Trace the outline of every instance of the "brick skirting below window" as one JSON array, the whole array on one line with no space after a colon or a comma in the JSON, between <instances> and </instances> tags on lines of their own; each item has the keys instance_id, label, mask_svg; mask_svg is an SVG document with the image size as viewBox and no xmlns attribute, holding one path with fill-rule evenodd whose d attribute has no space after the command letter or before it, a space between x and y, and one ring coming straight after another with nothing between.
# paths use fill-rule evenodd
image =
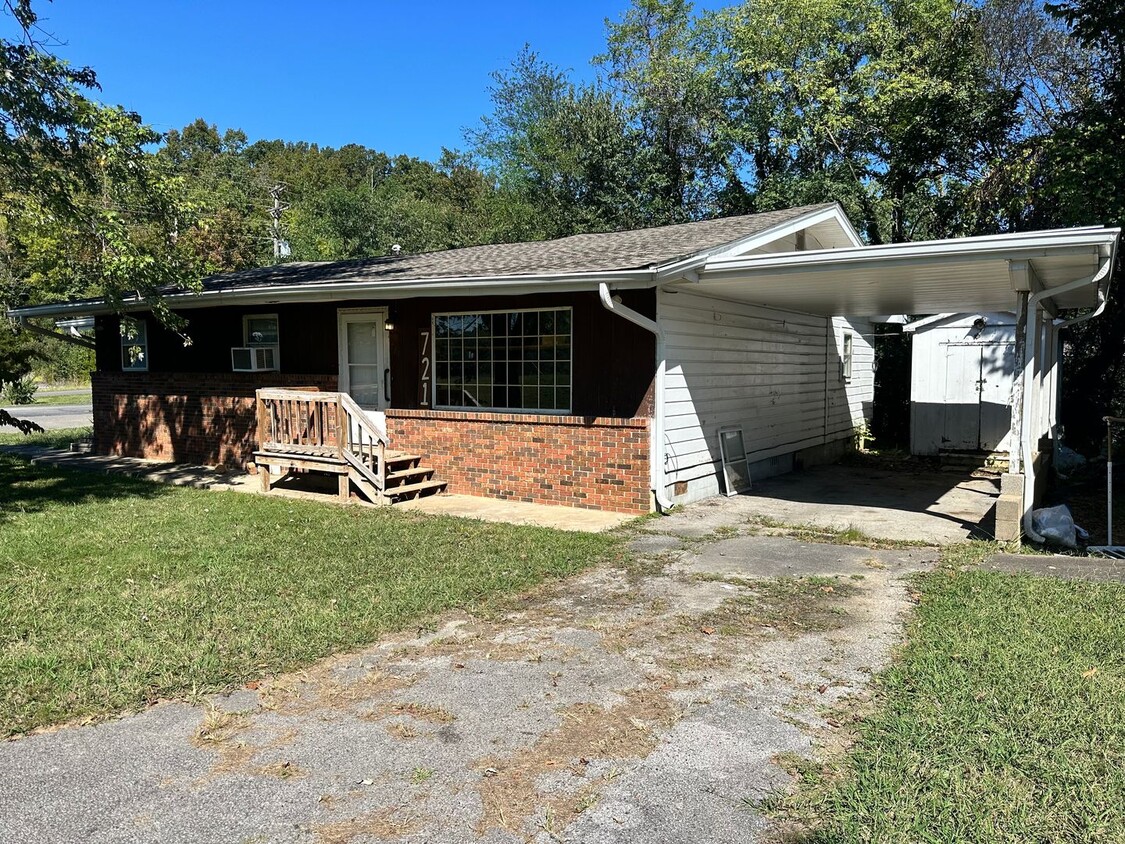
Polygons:
<instances>
[{"instance_id":1,"label":"brick skirting below window","mask_svg":"<svg viewBox=\"0 0 1125 844\"><path fill-rule=\"evenodd\" d=\"M448 481L450 492L546 504L551 504L640 513L650 511L649 452L649 420L483 412L431 411L391 409L387 411L388 436L394 449L423 455L425 464L435 467L437 479Z\"/></svg>"},{"instance_id":2,"label":"brick skirting below window","mask_svg":"<svg viewBox=\"0 0 1125 844\"><path fill-rule=\"evenodd\" d=\"M257 388L270 387L332 391L338 388L336 375L298 375L266 372L256 373L206 374L194 373L96 372L92 374L95 451L100 453L188 463L241 467L251 460L257 441L254 395Z\"/></svg>"}]
</instances>

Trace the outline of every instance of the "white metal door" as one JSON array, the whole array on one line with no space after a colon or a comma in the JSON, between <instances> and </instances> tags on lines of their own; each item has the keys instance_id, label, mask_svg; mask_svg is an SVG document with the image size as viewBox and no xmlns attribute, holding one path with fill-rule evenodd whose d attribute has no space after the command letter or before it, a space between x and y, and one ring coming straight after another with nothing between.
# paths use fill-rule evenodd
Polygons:
<instances>
[{"instance_id":1,"label":"white metal door","mask_svg":"<svg viewBox=\"0 0 1125 844\"><path fill-rule=\"evenodd\" d=\"M977 345L961 344L948 344L946 348L946 362L942 448L957 450L977 450L980 445L980 399L981 347Z\"/></svg>"},{"instance_id":2,"label":"white metal door","mask_svg":"<svg viewBox=\"0 0 1125 844\"><path fill-rule=\"evenodd\" d=\"M389 346L385 324L388 314L385 308L358 310L341 310L338 316L339 390L348 393L378 424L383 425L385 407L389 404L390 380Z\"/></svg>"},{"instance_id":3,"label":"white metal door","mask_svg":"<svg viewBox=\"0 0 1125 844\"><path fill-rule=\"evenodd\" d=\"M1011 424L1011 397L1012 375L1014 371L1014 343L982 345L980 403L980 449L992 451L1007 451Z\"/></svg>"}]
</instances>

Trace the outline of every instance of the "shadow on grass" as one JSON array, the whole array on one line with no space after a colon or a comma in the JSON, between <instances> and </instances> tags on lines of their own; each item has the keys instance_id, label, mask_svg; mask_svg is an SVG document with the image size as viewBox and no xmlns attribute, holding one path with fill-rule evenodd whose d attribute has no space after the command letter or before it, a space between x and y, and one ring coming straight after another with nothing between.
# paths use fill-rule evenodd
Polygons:
<instances>
[{"instance_id":1,"label":"shadow on grass","mask_svg":"<svg viewBox=\"0 0 1125 844\"><path fill-rule=\"evenodd\" d=\"M172 491L167 486L118 475L42 467L15 456L0 454L0 525L21 514L41 512L57 507L74 505L108 499L133 498L155 499Z\"/></svg>"}]
</instances>

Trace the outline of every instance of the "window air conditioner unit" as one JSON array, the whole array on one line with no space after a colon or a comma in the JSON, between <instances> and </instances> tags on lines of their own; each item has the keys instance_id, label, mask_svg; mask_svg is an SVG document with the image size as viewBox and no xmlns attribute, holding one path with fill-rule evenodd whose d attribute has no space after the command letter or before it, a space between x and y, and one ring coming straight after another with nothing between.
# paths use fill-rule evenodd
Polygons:
<instances>
[{"instance_id":1,"label":"window air conditioner unit","mask_svg":"<svg viewBox=\"0 0 1125 844\"><path fill-rule=\"evenodd\" d=\"M278 348L275 344L274 346L236 347L231 349L232 359L232 370L236 372L249 372L277 370Z\"/></svg>"}]
</instances>

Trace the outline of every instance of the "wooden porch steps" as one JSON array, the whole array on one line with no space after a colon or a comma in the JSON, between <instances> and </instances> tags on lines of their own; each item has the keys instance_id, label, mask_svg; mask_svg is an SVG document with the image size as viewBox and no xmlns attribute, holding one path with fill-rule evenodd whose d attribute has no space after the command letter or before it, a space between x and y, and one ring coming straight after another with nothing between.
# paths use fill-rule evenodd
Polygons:
<instances>
[{"instance_id":1,"label":"wooden porch steps","mask_svg":"<svg viewBox=\"0 0 1125 844\"><path fill-rule=\"evenodd\" d=\"M341 487L345 478L372 503L395 503L444 492L448 482L434 479L435 468L420 465L420 456L388 451L385 458L388 468L385 477L386 483L382 496L370 480L345 461L334 455L313 452L303 453L295 448L288 448L283 451L254 451L255 462L262 477L263 490L272 485L274 476L278 479L295 470L317 472L336 475L341 478L340 496L345 497Z\"/></svg>"},{"instance_id":2,"label":"wooden porch steps","mask_svg":"<svg viewBox=\"0 0 1125 844\"><path fill-rule=\"evenodd\" d=\"M257 390L260 448L253 454L264 492L268 492L274 481L294 471L310 472L337 476L337 496L346 502L354 490L373 503L392 504L442 492L447 486L446 482L435 479L435 468L422 465L422 456L390 449L386 433L361 410L347 394L310 392L274 389Z\"/></svg>"}]
</instances>

